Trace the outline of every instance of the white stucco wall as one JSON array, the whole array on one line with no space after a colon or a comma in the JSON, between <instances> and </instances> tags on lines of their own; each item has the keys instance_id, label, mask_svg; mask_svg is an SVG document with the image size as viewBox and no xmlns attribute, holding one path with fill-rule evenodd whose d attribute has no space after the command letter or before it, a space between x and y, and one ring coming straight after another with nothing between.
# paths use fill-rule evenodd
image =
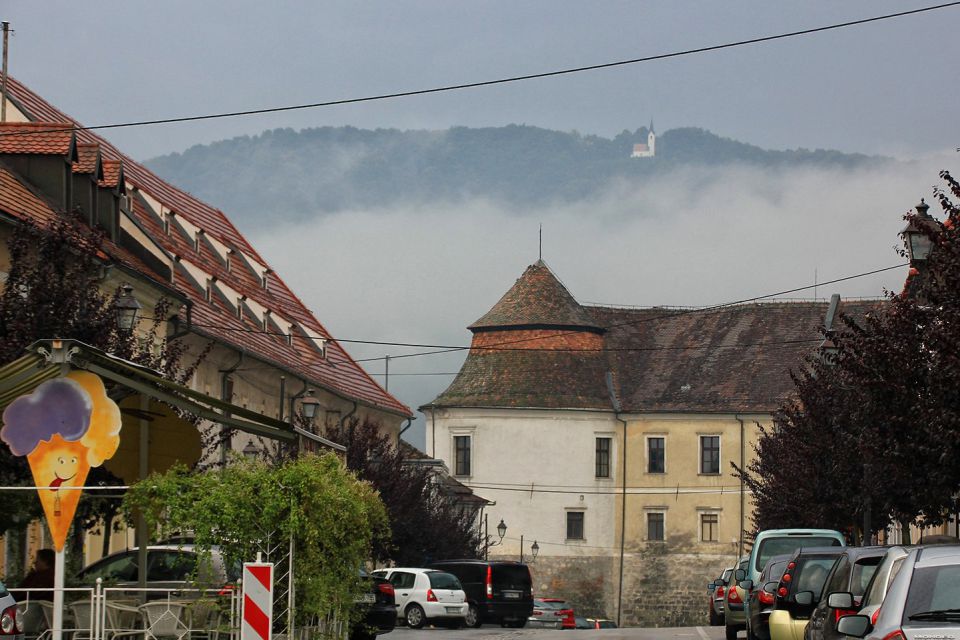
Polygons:
<instances>
[{"instance_id":1,"label":"white stucco wall","mask_svg":"<svg viewBox=\"0 0 960 640\"><path fill-rule=\"evenodd\" d=\"M490 556L519 556L521 534L524 540L524 554L527 559L534 539L538 542L541 556L571 556L612 554L616 551L615 512L618 485L621 426L609 413L586 411L559 411L484 409L436 409L436 416L426 409L426 450L428 454L445 462L453 474L456 470L453 436L469 434L472 438L471 476L455 476L479 495L497 503L485 509L491 537L497 541L496 525L503 519L508 528L503 545L491 548ZM597 437L610 437L612 441L610 478L595 478L595 441ZM584 513L584 540L566 540L566 512L581 509Z\"/></svg>"}]
</instances>

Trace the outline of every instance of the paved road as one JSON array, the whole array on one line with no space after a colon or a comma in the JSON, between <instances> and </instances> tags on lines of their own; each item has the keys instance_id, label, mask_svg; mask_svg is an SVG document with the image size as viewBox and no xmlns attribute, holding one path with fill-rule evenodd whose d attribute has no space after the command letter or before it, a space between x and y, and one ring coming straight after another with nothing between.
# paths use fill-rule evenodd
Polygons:
<instances>
[{"instance_id":1,"label":"paved road","mask_svg":"<svg viewBox=\"0 0 960 640\"><path fill-rule=\"evenodd\" d=\"M573 640L578 638L582 640L723 640L725 627L644 628L628 628L609 630L572 630L532 629L505 629L498 626L487 625L479 629L468 629L454 630L427 628L419 630L412 630L405 627L399 627L389 634L379 637L379 640Z\"/></svg>"}]
</instances>

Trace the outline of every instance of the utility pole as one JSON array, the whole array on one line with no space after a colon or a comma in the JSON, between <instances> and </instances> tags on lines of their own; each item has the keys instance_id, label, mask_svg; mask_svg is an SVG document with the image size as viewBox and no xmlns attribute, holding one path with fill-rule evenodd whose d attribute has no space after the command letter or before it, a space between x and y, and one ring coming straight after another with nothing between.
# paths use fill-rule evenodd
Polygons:
<instances>
[{"instance_id":1,"label":"utility pole","mask_svg":"<svg viewBox=\"0 0 960 640\"><path fill-rule=\"evenodd\" d=\"M7 81L8 71L8 57L9 21L2 21L3 42L2 49L2 81L0 81L0 122L6 122Z\"/></svg>"},{"instance_id":2,"label":"utility pole","mask_svg":"<svg viewBox=\"0 0 960 640\"><path fill-rule=\"evenodd\" d=\"M390 357L389 355L385 355L385 390L389 392L389 365Z\"/></svg>"}]
</instances>

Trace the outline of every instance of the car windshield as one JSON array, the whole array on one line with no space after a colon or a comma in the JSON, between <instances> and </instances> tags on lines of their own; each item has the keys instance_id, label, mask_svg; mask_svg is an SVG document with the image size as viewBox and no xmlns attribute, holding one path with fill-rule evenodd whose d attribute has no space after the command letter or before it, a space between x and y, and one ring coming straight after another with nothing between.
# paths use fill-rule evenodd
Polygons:
<instances>
[{"instance_id":1,"label":"car windshield","mask_svg":"<svg viewBox=\"0 0 960 640\"><path fill-rule=\"evenodd\" d=\"M721 577L721 581L725 584L729 582L730 577L734 570L730 569L725 569Z\"/></svg>"},{"instance_id":2,"label":"car windshield","mask_svg":"<svg viewBox=\"0 0 960 640\"><path fill-rule=\"evenodd\" d=\"M836 557L801 557L797 561L797 566L794 572L794 594L804 591L811 591L814 596L814 601L819 601L826 579L831 569L836 562Z\"/></svg>"},{"instance_id":3,"label":"car windshield","mask_svg":"<svg viewBox=\"0 0 960 640\"><path fill-rule=\"evenodd\" d=\"M536 607L545 610L559 610L563 608L562 603L554 602L538 601Z\"/></svg>"},{"instance_id":4,"label":"car windshield","mask_svg":"<svg viewBox=\"0 0 960 640\"><path fill-rule=\"evenodd\" d=\"M448 573L432 571L427 573L431 587L435 589L462 590L462 587L459 581L454 575Z\"/></svg>"},{"instance_id":5,"label":"car windshield","mask_svg":"<svg viewBox=\"0 0 960 640\"><path fill-rule=\"evenodd\" d=\"M907 624L913 616L928 612L942 612L951 610L955 612L947 622L955 623L960 622L960 617L956 613L960 608L960 564L929 567L916 569L913 574L904 610L903 624Z\"/></svg>"},{"instance_id":6,"label":"car windshield","mask_svg":"<svg viewBox=\"0 0 960 640\"><path fill-rule=\"evenodd\" d=\"M841 546L841 542L833 537L803 536L769 537L761 541L756 558L756 571L761 571L771 557L783 554L790 554L803 547Z\"/></svg>"},{"instance_id":7,"label":"car windshield","mask_svg":"<svg viewBox=\"0 0 960 640\"><path fill-rule=\"evenodd\" d=\"M527 567L522 565L492 565L492 581L495 586L500 589L517 590L529 589L531 585L531 579L529 571Z\"/></svg>"}]
</instances>

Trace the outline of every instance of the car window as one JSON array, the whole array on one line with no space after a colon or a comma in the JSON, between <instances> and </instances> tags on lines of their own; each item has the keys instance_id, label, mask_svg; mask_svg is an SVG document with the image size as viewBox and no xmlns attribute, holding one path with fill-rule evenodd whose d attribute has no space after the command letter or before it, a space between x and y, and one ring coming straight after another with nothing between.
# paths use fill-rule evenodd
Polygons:
<instances>
[{"instance_id":1,"label":"car window","mask_svg":"<svg viewBox=\"0 0 960 640\"><path fill-rule=\"evenodd\" d=\"M531 579L529 570L526 566L520 565L492 565L491 576L493 585L499 589L523 590L531 587Z\"/></svg>"},{"instance_id":2,"label":"car window","mask_svg":"<svg viewBox=\"0 0 960 640\"><path fill-rule=\"evenodd\" d=\"M731 575L734 571L731 569L725 569L721 577L721 581L725 584L729 582Z\"/></svg>"},{"instance_id":3,"label":"car window","mask_svg":"<svg viewBox=\"0 0 960 640\"><path fill-rule=\"evenodd\" d=\"M612 621L608 621L604 620L606 621L600 621L598 625L600 629L611 629L616 628Z\"/></svg>"},{"instance_id":4,"label":"car window","mask_svg":"<svg viewBox=\"0 0 960 640\"><path fill-rule=\"evenodd\" d=\"M372 572L372 575L378 577L382 578L386 578L387 572L382 570L379 570Z\"/></svg>"},{"instance_id":5,"label":"car window","mask_svg":"<svg viewBox=\"0 0 960 640\"><path fill-rule=\"evenodd\" d=\"M874 558L864 558L860 559L854 564L850 580L850 591L855 597L863 596L870 581L876 571L882 558L876 557Z\"/></svg>"},{"instance_id":6,"label":"car window","mask_svg":"<svg viewBox=\"0 0 960 640\"><path fill-rule=\"evenodd\" d=\"M782 561L771 564L765 567L764 574L761 575L760 585L761 587L768 582L775 582L779 581L783 574L787 564L787 560Z\"/></svg>"},{"instance_id":7,"label":"car window","mask_svg":"<svg viewBox=\"0 0 960 640\"><path fill-rule=\"evenodd\" d=\"M842 592L847 590L848 578L850 574L850 562L847 556L841 556L825 589L827 593Z\"/></svg>"},{"instance_id":8,"label":"car window","mask_svg":"<svg viewBox=\"0 0 960 640\"><path fill-rule=\"evenodd\" d=\"M833 537L801 536L769 537L761 541L756 556L755 568L757 572L761 571L771 557L778 555L784 555L791 554L800 548L807 547L841 546L841 542Z\"/></svg>"},{"instance_id":9,"label":"car window","mask_svg":"<svg viewBox=\"0 0 960 640\"><path fill-rule=\"evenodd\" d=\"M393 585L395 589L411 589L414 587L416 575L412 573L404 572L395 572L390 576L390 581Z\"/></svg>"},{"instance_id":10,"label":"car window","mask_svg":"<svg viewBox=\"0 0 960 640\"><path fill-rule=\"evenodd\" d=\"M135 551L115 557L105 559L87 568L82 575L85 580L94 581L98 578L102 578L105 583L134 582L138 581L137 556Z\"/></svg>"},{"instance_id":11,"label":"car window","mask_svg":"<svg viewBox=\"0 0 960 640\"><path fill-rule=\"evenodd\" d=\"M554 602L550 602L538 601L537 607L543 610L559 610L563 608L562 603Z\"/></svg>"},{"instance_id":12,"label":"car window","mask_svg":"<svg viewBox=\"0 0 960 640\"><path fill-rule=\"evenodd\" d=\"M434 571L427 573L431 588L437 589L458 590L462 590L462 587L458 579L453 575L449 573Z\"/></svg>"},{"instance_id":13,"label":"car window","mask_svg":"<svg viewBox=\"0 0 960 640\"><path fill-rule=\"evenodd\" d=\"M148 581L153 582L187 581L192 577L197 565L197 556L192 553L176 551L153 551L149 554L147 574Z\"/></svg>"},{"instance_id":14,"label":"car window","mask_svg":"<svg viewBox=\"0 0 960 640\"><path fill-rule=\"evenodd\" d=\"M819 601L827 577L837 558L800 557L798 561L798 565L794 572L795 583L794 593L809 591L813 592L815 602Z\"/></svg>"},{"instance_id":15,"label":"car window","mask_svg":"<svg viewBox=\"0 0 960 640\"><path fill-rule=\"evenodd\" d=\"M908 624L910 616L920 612L960 608L960 565L947 565L916 569L913 574L904 610L903 624Z\"/></svg>"}]
</instances>

